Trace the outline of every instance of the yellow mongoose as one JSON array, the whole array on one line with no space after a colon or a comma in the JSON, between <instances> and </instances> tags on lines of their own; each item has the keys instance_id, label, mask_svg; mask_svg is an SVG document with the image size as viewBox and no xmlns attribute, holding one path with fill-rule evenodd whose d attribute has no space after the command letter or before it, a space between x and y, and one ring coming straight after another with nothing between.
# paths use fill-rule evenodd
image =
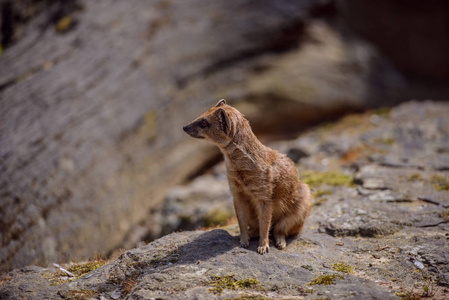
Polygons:
<instances>
[{"instance_id":1,"label":"yellow mongoose","mask_svg":"<svg viewBox=\"0 0 449 300\"><path fill-rule=\"evenodd\" d=\"M252 131L249 123L238 110L226 104L226 100L222 99L213 107L189 124L183 127L184 131L194 138L203 138L217 145L224 154L229 184L234 201L234 205L240 229L240 245L246 248L249 244L249 237L260 237L257 253L264 254L269 251L269 232L272 226L276 246L282 249L286 246L285 237L300 233L310 210L311 193L308 185L300 181L294 163L286 156L263 145L257 138Z\"/></svg>"}]
</instances>

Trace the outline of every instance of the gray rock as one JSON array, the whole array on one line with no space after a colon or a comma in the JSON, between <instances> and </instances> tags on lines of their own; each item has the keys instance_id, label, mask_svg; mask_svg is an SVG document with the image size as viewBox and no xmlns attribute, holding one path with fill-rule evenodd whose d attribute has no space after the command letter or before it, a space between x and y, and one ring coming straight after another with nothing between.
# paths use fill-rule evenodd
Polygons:
<instances>
[{"instance_id":1,"label":"gray rock","mask_svg":"<svg viewBox=\"0 0 449 300\"><path fill-rule=\"evenodd\" d=\"M325 232L333 236L352 236L373 237L377 237L383 235L388 235L393 233L399 230L399 226L390 222L383 220L372 219L368 217L355 217L348 215L350 216L343 216L338 219L332 219L321 224L321 227L324 228Z\"/></svg>"},{"instance_id":2,"label":"gray rock","mask_svg":"<svg viewBox=\"0 0 449 300\"><path fill-rule=\"evenodd\" d=\"M448 273L444 273L440 275L439 280L439 284L446 287L449 287L449 271Z\"/></svg>"},{"instance_id":3,"label":"gray rock","mask_svg":"<svg viewBox=\"0 0 449 300\"><path fill-rule=\"evenodd\" d=\"M246 114L257 132L267 135L286 133L290 135L311 124L340 114L348 108L357 109L390 103L403 85L401 78L373 47L362 41L344 39L337 28L312 17L312 12L329 3L320 1L267 1L259 2L237 0L215 1L155 1L135 0L107 3L89 0L51 1L1 1L2 13L27 21L15 26L4 40L9 39L0 57L0 145L0 179L2 244L0 248L0 272L32 263L46 264L70 257L88 258L97 253L106 254L120 247L132 247L143 238L148 230L160 231L160 224L147 213L162 206L167 189L183 182L199 169L217 160L218 150L190 139L181 131L182 126L221 98L226 98ZM66 16L70 25L61 30L57 25Z\"/></svg>"},{"instance_id":4,"label":"gray rock","mask_svg":"<svg viewBox=\"0 0 449 300\"><path fill-rule=\"evenodd\" d=\"M449 198L449 191L445 190L445 177L448 171L437 171L430 164L431 156L441 150L433 144L447 145L445 131L435 130L435 124L448 126L449 105L442 103L422 103L410 102L394 108L388 116L379 116L383 121L374 124L370 120L374 112L347 118L330 127L313 130L290 142L275 143L279 149L303 148L310 155L299 160L298 168L301 176L306 168L316 171L317 176L326 171L337 176L344 173L355 177L354 183L334 184L316 181L312 187L318 198L302 234L289 239L285 250L277 250L271 241L270 253L262 256L256 253L257 240L252 240L248 249L238 247L238 226L234 224L210 231L188 231L169 234L144 246L126 251L118 258L70 282L54 268L46 269L31 267L15 270L5 276L0 291L0 299L11 298L51 299L89 293L108 299L115 295L130 299L216 299L246 297L280 299L284 298L379 299L396 299L423 295L426 286L431 287L434 299L443 299L447 294L449 267L448 211L445 207ZM218 166L183 186L175 187L168 193L165 217L175 220L184 212L188 212L200 222L207 216L207 202L224 207L230 204L223 166ZM386 156L405 157L406 152L410 161L419 161L425 168L421 170L409 164L401 166L388 166L381 163ZM246 288L231 285L215 295L213 283L217 277L235 281L259 283ZM404 132L408 126L419 129L420 134L411 138L404 134L396 136L394 142L385 139L382 132ZM390 189L365 189L362 184L366 178L381 178ZM343 151L330 151L320 144L333 144ZM314 284L324 278L334 280L332 285ZM376 163L369 159L374 151L381 159ZM67 281L57 286L51 285L56 279ZM407 147L412 139L417 139L411 147L420 146L413 149ZM318 190L328 190L319 196ZM427 202L419 199L435 199Z\"/></svg>"},{"instance_id":5,"label":"gray rock","mask_svg":"<svg viewBox=\"0 0 449 300\"><path fill-rule=\"evenodd\" d=\"M363 182L363 188L368 189L387 189L385 182L380 178L366 178Z\"/></svg>"},{"instance_id":6,"label":"gray rock","mask_svg":"<svg viewBox=\"0 0 449 300\"><path fill-rule=\"evenodd\" d=\"M92 276L65 283L52 290L59 290L59 295L69 295L78 291L96 291L104 297L114 297L118 290L122 291L122 297L126 296L130 299L179 298L188 299L217 299L247 295L280 298L301 295L319 295L331 289L331 296L337 299L368 297L387 299L394 298L387 288L382 287L367 279L355 276L343 274L334 286L313 286L314 291L307 292L307 284L315 277L323 272L328 272L322 266L323 262L315 256L321 251L327 251L324 245L318 246L310 242L304 243L300 240L291 239L285 252L272 248L269 254L262 256L255 251L256 243L252 241L249 249L239 248L237 239L224 230L215 230L207 232L193 232L177 233L166 236L146 246L123 253L119 259L93 272ZM220 294L214 294L212 290L213 286L211 282L214 276L234 276L236 280L257 280L258 284L251 288L224 289ZM15 273L10 282L10 289L17 289L16 294L26 298L33 292L28 289L21 289L18 283L27 275ZM133 277L135 281L129 294L124 294L122 284ZM306 264L314 266L312 271L302 268ZM0 296L6 295L6 289L2 289ZM56 292L52 293L49 298L56 298ZM43 287L50 285L48 281ZM115 280L110 280L113 274ZM171 255L172 259L166 259Z\"/></svg>"},{"instance_id":7,"label":"gray rock","mask_svg":"<svg viewBox=\"0 0 449 300\"><path fill-rule=\"evenodd\" d=\"M188 186L181 186L171 189L167 195L161 210L156 213L155 219L159 219L160 231L153 231L152 235L157 237L163 235L176 231L183 230L191 230L218 225L225 225L227 219L231 218L234 214L234 209L228 183L226 176L221 176L206 175L195 178Z\"/></svg>"}]
</instances>

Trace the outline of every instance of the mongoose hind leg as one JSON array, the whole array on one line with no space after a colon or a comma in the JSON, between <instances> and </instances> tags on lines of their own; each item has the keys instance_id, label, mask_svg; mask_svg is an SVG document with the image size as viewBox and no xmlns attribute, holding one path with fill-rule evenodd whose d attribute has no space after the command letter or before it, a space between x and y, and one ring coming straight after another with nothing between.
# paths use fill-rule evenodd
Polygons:
<instances>
[{"instance_id":1,"label":"mongoose hind leg","mask_svg":"<svg viewBox=\"0 0 449 300\"><path fill-rule=\"evenodd\" d=\"M286 242L285 238L287 237L296 235L300 233L302 229L304 224L304 220L297 218L299 217L295 215L291 215L285 217L276 224L273 233L276 245L280 249L284 249L286 246Z\"/></svg>"},{"instance_id":2,"label":"mongoose hind leg","mask_svg":"<svg viewBox=\"0 0 449 300\"><path fill-rule=\"evenodd\" d=\"M282 249L283 249L287 246L286 245L285 235L281 234L277 233L279 234L274 233L275 244L277 248Z\"/></svg>"}]
</instances>

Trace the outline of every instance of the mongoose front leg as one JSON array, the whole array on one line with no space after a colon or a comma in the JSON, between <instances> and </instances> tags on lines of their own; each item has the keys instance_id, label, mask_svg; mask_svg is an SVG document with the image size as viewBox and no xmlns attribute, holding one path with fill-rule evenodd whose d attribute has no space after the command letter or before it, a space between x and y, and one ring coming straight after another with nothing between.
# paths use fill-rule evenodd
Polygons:
<instances>
[{"instance_id":1,"label":"mongoose front leg","mask_svg":"<svg viewBox=\"0 0 449 300\"><path fill-rule=\"evenodd\" d=\"M248 226L248 222L246 218L245 209L244 205L240 199L236 198L234 198L234 205L238 222L240 231L240 246L246 249L249 245L249 237Z\"/></svg>"},{"instance_id":2,"label":"mongoose front leg","mask_svg":"<svg viewBox=\"0 0 449 300\"><path fill-rule=\"evenodd\" d=\"M262 255L269 252L269 231L271 226L271 222L273 210L272 204L267 201L261 200L258 213L259 227L260 233L259 246L257 252Z\"/></svg>"}]
</instances>

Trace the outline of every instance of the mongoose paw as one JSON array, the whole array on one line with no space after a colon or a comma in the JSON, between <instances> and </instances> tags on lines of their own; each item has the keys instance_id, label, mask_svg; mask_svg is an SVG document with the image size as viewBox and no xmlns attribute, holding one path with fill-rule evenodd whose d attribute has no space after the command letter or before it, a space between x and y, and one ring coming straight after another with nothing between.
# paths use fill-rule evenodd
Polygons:
<instances>
[{"instance_id":1,"label":"mongoose paw","mask_svg":"<svg viewBox=\"0 0 449 300\"><path fill-rule=\"evenodd\" d=\"M276 242L276 246L277 248L283 250L281 249L285 249L286 245L285 239L284 241L278 241Z\"/></svg>"},{"instance_id":2,"label":"mongoose paw","mask_svg":"<svg viewBox=\"0 0 449 300\"><path fill-rule=\"evenodd\" d=\"M249 246L249 242L247 241L240 241L240 247L244 248L248 248Z\"/></svg>"},{"instance_id":3,"label":"mongoose paw","mask_svg":"<svg viewBox=\"0 0 449 300\"><path fill-rule=\"evenodd\" d=\"M257 252L262 255L269 252L269 246L267 245L265 246L260 246L257 248Z\"/></svg>"}]
</instances>

